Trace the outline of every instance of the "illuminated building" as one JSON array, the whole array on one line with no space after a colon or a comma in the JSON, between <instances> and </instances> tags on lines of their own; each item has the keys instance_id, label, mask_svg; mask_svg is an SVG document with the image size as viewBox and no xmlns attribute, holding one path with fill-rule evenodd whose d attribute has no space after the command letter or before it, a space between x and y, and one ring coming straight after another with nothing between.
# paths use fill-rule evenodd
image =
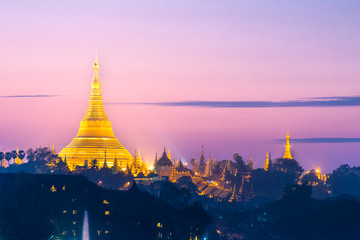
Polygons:
<instances>
[{"instance_id":1,"label":"illuminated building","mask_svg":"<svg viewBox=\"0 0 360 240\"><path fill-rule=\"evenodd\" d=\"M166 154L165 148L164 147L164 151L161 157L156 163L155 167L156 171L158 174L158 179L161 180L169 181L173 173L173 164Z\"/></svg>"},{"instance_id":2,"label":"illuminated building","mask_svg":"<svg viewBox=\"0 0 360 240\"><path fill-rule=\"evenodd\" d=\"M286 141L285 150L284 157L282 158L287 159L293 159L291 155L290 147L291 149L290 141L290 137L288 132L286 136Z\"/></svg>"},{"instance_id":3,"label":"illuminated building","mask_svg":"<svg viewBox=\"0 0 360 240\"><path fill-rule=\"evenodd\" d=\"M120 168L126 168L128 164L132 162L133 158L130 153L126 150L114 135L111 124L104 111L102 102L101 85L98 74L99 67L97 57L93 66L94 74L91 86L91 91L88 109L83 119L80 124L80 127L76 136L67 147L66 147L60 151L59 156L64 159L66 157L68 166L70 170L74 170L76 166L83 166L86 159L89 161L96 159L100 167L104 166L105 157L104 152L106 151L107 166L112 167L116 158Z\"/></svg>"}]
</instances>

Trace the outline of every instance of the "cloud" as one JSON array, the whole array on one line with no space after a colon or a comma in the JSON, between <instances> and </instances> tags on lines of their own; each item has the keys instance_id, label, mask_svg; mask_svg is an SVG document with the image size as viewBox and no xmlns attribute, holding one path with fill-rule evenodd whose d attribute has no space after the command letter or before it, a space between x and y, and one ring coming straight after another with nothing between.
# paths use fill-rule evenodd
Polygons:
<instances>
[{"instance_id":1,"label":"cloud","mask_svg":"<svg viewBox=\"0 0 360 240\"><path fill-rule=\"evenodd\" d=\"M291 139L290 141L293 143L356 143L360 142L360 138L301 138L299 139ZM283 139L276 139L275 142L282 143L286 141Z\"/></svg>"},{"instance_id":2,"label":"cloud","mask_svg":"<svg viewBox=\"0 0 360 240\"><path fill-rule=\"evenodd\" d=\"M106 104L126 104L147 105L162 106L185 107L196 107L219 108L277 108L300 107L339 107L360 106L360 96L336 96L334 97L324 97L308 98L300 100L282 101L190 101L168 102L145 102L125 103L121 103L111 102Z\"/></svg>"},{"instance_id":3,"label":"cloud","mask_svg":"<svg viewBox=\"0 0 360 240\"><path fill-rule=\"evenodd\" d=\"M57 97L61 95L6 95L4 96L0 96L0 98L44 98Z\"/></svg>"}]
</instances>

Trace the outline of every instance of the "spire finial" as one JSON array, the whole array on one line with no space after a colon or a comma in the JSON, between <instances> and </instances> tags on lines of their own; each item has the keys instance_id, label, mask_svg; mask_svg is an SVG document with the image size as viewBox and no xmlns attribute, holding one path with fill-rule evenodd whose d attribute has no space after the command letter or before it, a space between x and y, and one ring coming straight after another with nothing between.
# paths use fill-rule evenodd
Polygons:
<instances>
[{"instance_id":1,"label":"spire finial","mask_svg":"<svg viewBox=\"0 0 360 240\"><path fill-rule=\"evenodd\" d=\"M93 66L94 70L97 69L99 69L98 60L98 55L96 51L96 54L95 61Z\"/></svg>"},{"instance_id":2,"label":"spire finial","mask_svg":"<svg viewBox=\"0 0 360 240\"><path fill-rule=\"evenodd\" d=\"M168 152L167 157L168 155L169 160L173 160L171 158L170 147L168 148Z\"/></svg>"}]
</instances>

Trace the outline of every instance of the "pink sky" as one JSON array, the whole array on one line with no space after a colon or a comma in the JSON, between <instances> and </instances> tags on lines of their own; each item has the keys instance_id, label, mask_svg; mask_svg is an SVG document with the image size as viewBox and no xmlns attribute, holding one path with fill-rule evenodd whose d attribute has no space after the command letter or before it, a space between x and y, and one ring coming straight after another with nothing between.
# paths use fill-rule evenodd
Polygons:
<instances>
[{"instance_id":1,"label":"pink sky","mask_svg":"<svg viewBox=\"0 0 360 240\"><path fill-rule=\"evenodd\" d=\"M79 123L86 111L92 75L92 63L98 50L104 102L166 102L199 100L210 101L284 101L304 98L360 95L360 44L360 3L356 1L290 1L265 1L75 1L4 1L0 10L0 44L1 48L0 69L0 96L49 94L59 96L50 98L0 98L2 113L0 120L1 145L10 151L17 146L24 148L51 145L53 140L59 152L76 134ZM228 159L237 151L247 160L252 153L256 166L262 167L266 149L271 150L274 158L283 155L283 145L271 140L284 138L288 130L292 138L360 138L359 120L360 116L359 107L240 108L172 107L145 105L106 105L105 110L112 123L117 137L130 152L140 148L145 158L153 162L155 152L160 153L164 145L172 148L172 155L189 161L193 157L198 158L203 144L207 155L215 155L217 159ZM359 143L293 143L293 148L300 163L307 169L319 166L329 171L341 164L359 165L360 155Z\"/></svg>"}]
</instances>

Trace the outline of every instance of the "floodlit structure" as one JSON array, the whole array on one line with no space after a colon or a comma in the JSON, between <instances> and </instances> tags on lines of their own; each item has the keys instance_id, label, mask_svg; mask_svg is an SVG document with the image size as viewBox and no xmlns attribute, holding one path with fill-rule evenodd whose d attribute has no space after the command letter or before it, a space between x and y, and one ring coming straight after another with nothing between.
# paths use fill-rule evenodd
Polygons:
<instances>
[{"instance_id":1,"label":"floodlit structure","mask_svg":"<svg viewBox=\"0 0 360 240\"><path fill-rule=\"evenodd\" d=\"M287 159L293 159L291 154L290 147L291 149L290 141L290 137L288 132L286 136L286 141L285 150L284 157L282 158Z\"/></svg>"},{"instance_id":2,"label":"floodlit structure","mask_svg":"<svg viewBox=\"0 0 360 240\"><path fill-rule=\"evenodd\" d=\"M267 171L269 170L269 161L270 163L269 158L269 154L267 150L266 153L266 158L264 164L264 170Z\"/></svg>"},{"instance_id":3,"label":"floodlit structure","mask_svg":"<svg viewBox=\"0 0 360 240\"><path fill-rule=\"evenodd\" d=\"M164 151L160 159L156 161L155 167L156 171L158 174L158 179L162 181L170 181L173 173L173 164L166 154L165 148L164 147Z\"/></svg>"},{"instance_id":4,"label":"floodlit structure","mask_svg":"<svg viewBox=\"0 0 360 240\"><path fill-rule=\"evenodd\" d=\"M133 158L127 149L126 150L114 135L111 124L104 111L101 90L101 85L98 73L99 67L97 57L93 66L94 74L91 86L91 91L88 109L83 119L80 124L80 127L76 136L67 147L61 150L59 154L61 158L66 159L70 170L74 170L78 166L84 166L85 161L91 162L95 158L99 167L103 166L106 158L106 162L109 167L114 166L115 158L119 168L126 168L127 165L133 161Z\"/></svg>"}]
</instances>

